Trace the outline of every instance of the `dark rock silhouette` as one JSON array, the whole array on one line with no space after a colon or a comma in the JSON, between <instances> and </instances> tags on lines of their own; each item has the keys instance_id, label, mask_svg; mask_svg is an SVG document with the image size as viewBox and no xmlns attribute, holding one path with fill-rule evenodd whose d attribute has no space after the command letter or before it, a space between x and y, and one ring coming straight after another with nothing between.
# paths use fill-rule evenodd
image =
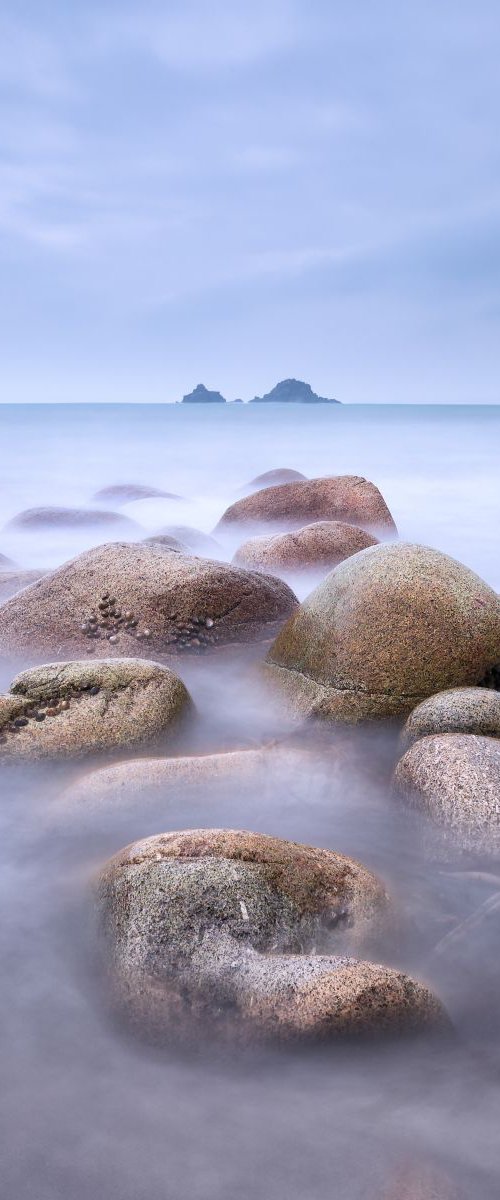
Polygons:
<instances>
[{"instance_id":1,"label":"dark rock silhouette","mask_svg":"<svg viewBox=\"0 0 500 1200\"><path fill-rule=\"evenodd\" d=\"M290 403L340 403L339 401L322 397L314 393L310 385L302 381L292 379L288 379L280 382L268 393L262 396L255 396L251 402Z\"/></svg>"},{"instance_id":2,"label":"dark rock silhouette","mask_svg":"<svg viewBox=\"0 0 500 1200\"><path fill-rule=\"evenodd\" d=\"M225 399L220 392L208 390L201 382L191 393L187 394L183 397L182 403L226 403Z\"/></svg>"}]
</instances>

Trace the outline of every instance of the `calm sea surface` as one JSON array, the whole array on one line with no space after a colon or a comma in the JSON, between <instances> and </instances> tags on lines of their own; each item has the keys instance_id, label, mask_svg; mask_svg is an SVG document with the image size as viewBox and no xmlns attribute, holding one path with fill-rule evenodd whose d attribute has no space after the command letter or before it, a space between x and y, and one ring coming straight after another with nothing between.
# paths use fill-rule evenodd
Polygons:
<instances>
[{"instance_id":1,"label":"calm sea surface","mask_svg":"<svg viewBox=\"0 0 500 1200\"><path fill-rule=\"evenodd\" d=\"M0 868L2 985L0 989L2 1200L346 1200L388 1200L391 1174L409 1163L433 1165L474 1200L497 1200L500 1193L500 987L498 919L481 922L446 961L431 954L438 940L500 889L500 863L443 853L438 835L394 803L379 766L394 747L367 735L358 752L362 775L338 781L312 777L264 796L214 796L194 803L175 796L113 814L111 821L54 820L52 807L67 779L63 769L0 773ZM408 936L390 960L428 982L441 995L454 1021L456 1037L438 1048L425 1043L256 1055L249 1060L190 1059L139 1044L113 1023L100 1001L89 931L89 875L105 858L135 838L167 829L203 825L254 829L340 850L363 860L385 879L404 915ZM21 533L3 527L19 510L38 505L89 506L97 488L124 481L150 484L179 494L180 500L144 500L121 509L137 523L130 536L139 539L167 524L191 524L209 532L245 482L271 467L293 467L308 475L359 473L373 480L383 492L403 538L432 545L459 558L500 589L500 407L469 407L91 406L0 406L0 551L24 567L54 566L109 535L75 530ZM272 716L255 696L244 660L222 665L207 658L181 667L198 709L205 749L217 749L231 740L256 745L275 733ZM235 536L220 546L220 557L232 557ZM407 1194L399 1200L431 1200L431 1193Z\"/></svg>"}]
</instances>

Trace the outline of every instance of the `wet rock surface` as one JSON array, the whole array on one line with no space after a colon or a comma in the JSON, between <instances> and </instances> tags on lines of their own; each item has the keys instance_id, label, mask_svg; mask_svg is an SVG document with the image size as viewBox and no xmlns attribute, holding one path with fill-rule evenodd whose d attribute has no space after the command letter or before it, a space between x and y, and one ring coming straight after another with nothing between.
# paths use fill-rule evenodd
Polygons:
<instances>
[{"instance_id":1,"label":"wet rock surface","mask_svg":"<svg viewBox=\"0 0 500 1200\"><path fill-rule=\"evenodd\" d=\"M313 523L293 532L256 537L248 540L240 546L233 559L233 563L252 569L288 574L300 571L318 569L331 570L346 558L377 542L376 538L359 528L340 522L321 521Z\"/></svg>"},{"instance_id":2,"label":"wet rock surface","mask_svg":"<svg viewBox=\"0 0 500 1200\"><path fill-rule=\"evenodd\" d=\"M414 709L407 720L401 735L402 745L407 747L418 739L429 735L454 732L484 735L500 738L500 692L484 687L474 688L453 688L429 697Z\"/></svg>"},{"instance_id":3,"label":"wet rock surface","mask_svg":"<svg viewBox=\"0 0 500 1200\"><path fill-rule=\"evenodd\" d=\"M117 525L125 525L132 529L137 528L137 524L124 515L106 510L99 510L57 507L39 507L25 510L18 514L7 523L5 529L22 530L31 530L39 528L68 528L101 527Z\"/></svg>"},{"instance_id":4,"label":"wet rock surface","mask_svg":"<svg viewBox=\"0 0 500 1200\"><path fill-rule=\"evenodd\" d=\"M264 671L294 715L355 722L374 718L406 716L422 699L448 687L479 684L488 670L500 659L500 598L476 574L439 551L407 543L373 546L344 561L309 595L279 633L267 657Z\"/></svg>"},{"instance_id":5,"label":"wet rock surface","mask_svg":"<svg viewBox=\"0 0 500 1200\"><path fill-rule=\"evenodd\" d=\"M22 673L13 680L9 693L0 697L0 759L17 760L75 757L119 747L136 747L160 739L170 741L177 732L181 719L187 716L191 708L190 697L184 685L167 667L137 659L119 661L73 662L45 665Z\"/></svg>"},{"instance_id":6,"label":"wet rock surface","mask_svg":"<svg viewBox=\"0 0 500 1200\"><path fill-rule=\"evenodd\" d=\"M431 734L419 739L405 753L397 765L394 775L394 791L408 803L422 810L442 825L464 849L479 850L487 854L498 854L500 847L500 739L459 733Z\"/></svg>"},{"instance_id":7,"label":"wet rock surface","mask_svg":"<svg viewBox=\"0 0 500 1200\"><path fill-rule=\"evenodd\" d=\"M330 520L346 522L375 533L382 531L391 536L397 536L396 526L383 497L377 487L365 478L357 476L332 476L284 484L274 487L267 487L237 501L226 510L216 528L215 532L240 524L247 524L255 527L272 525L284 529L293 529L314 521Z\"/></svg>"},{"instance_id":8,"label":"wet rock surface","mask_svg":"<svg viewBox=\"0 0 500 1200\"><path fill-rule=\"evenodd\" d=\"M35 656L68 657L87 653L96 657L127 657L138 653L145 658L189 652L198 653L229 643L241 643L270 638L298 603L289 586L276 578L242 570L215 561L166 552L161 546L129 543L111 543L94 548L65 564L0 607L0 651L30 659Z\"/></svg>"},{"instance_id":9,"label":"wet rock surface","mask_svg":"<svg viewBox=\"0 0 500 1200\"><path fill-rule=\"evenodd\" d=\"M446 1025L442 1007L424 987L391 968L355 959L345 953L345 934L352 946L362 946L378 935L390 912L390 901L381 883L360 864L339 854L249 832L205 829L161 834L130 845L106 865L97 884L97 903L103 953L114 1003L144 1034L178 1043L214 1035L235 1044L264 1040L288 1041L353 1034L422 1030Z\"/></svg>"},{"instance_id":10,"label":"wet rock surface","mask_svg":"<svg viewBox=\"0 0 500 1200\"><path fill-rule=\"evenodd\" d=\"M147 485L143 485L131 483L123 483L104 487L93 494L93 501L100 501L125 504L131 501L152 498L181 499L177 494L166 491Z\"/></svg>"}]
</instances>

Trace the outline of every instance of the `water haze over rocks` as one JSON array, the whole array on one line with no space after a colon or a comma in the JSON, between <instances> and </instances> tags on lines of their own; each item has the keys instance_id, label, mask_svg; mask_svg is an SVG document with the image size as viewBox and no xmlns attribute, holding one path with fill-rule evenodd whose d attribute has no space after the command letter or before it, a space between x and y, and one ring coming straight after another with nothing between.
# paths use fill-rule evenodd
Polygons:
<instances>
[{"instance_id":1,"label":"water haze over rocks","mask_svg":"<svg viewBox=\"0 0 500 1200\"><path fill-rule=\"evenodd\" d=\"M184 656L173 666L189 690L196 712L176 753L191 755L292 743L305 768L259 775L258 787L212 784L191 789L171 785L106 805L96 797L85 816L60 797L73 794L83 806L82 775L103 762L1 766L0 833L3 979L0 1006L2 1073L2 1193L10 1200L151 1200L235 1200L384 1200L403 1177L408 1158L476 1200L497 1200L500 1180L498 1149L500 1039L498 945L500 859L453 846L425 812L405 805L391 790L392 769L400 752L398 727L297 733L257 682L255 667L266 651L260 644L234 648L228 656ZM237 1057L208 1047L191 1054L144 1043L115 1021L95 963L90 884L105 860L133 841L164 832L205 827L250 830L338 851L360 861L383 880L400 914L401 934L379 945L379 960L426 983L444 1003L456 1029L451 1040L322 1047L298 1053L268 1049ZM21 528L6 525L22 510L43 506L85 509L99 489L127 482L176 494L181 500L154 495L120 504L120 511L136 523L124 537L137 542L175 524L210 533L248 480L282 465L308 476L359 474L377 484L404 540L427 544L460 560L498 591L500 585L498 466L500 411L494 408L447 408L230 405L201 406L5 406L1 408L0 551L19 569L52 569L94 545L111 541L109 530L85 527ZM217 532L218 555L229 562L249 530L233 528ZM6 691L17 667L0 653L0 686ZM310 580L301 573L291 584L300 600L310 592Z\"/></svg>"}]
</instances>

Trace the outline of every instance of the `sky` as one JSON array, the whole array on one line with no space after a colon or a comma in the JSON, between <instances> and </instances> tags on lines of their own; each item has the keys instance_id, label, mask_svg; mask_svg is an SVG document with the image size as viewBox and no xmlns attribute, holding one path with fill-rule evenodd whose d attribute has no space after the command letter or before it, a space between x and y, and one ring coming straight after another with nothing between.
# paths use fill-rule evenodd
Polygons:
<instances>
[{"instance_id":1,"label":"sky","mask_svg":"<svg viewBox=\"0 0 500 1200\"><path fill-rule=\"evenodd\" d=\"M230 399L264 393L289 375L308 381L318 393L350 403L495 403L499 402L500 230L500 9L497 0L193 0L152 2L4 0L0 17L0 337L1 401L174 401L201 381Z\"/></svg>"}]
</instances>

